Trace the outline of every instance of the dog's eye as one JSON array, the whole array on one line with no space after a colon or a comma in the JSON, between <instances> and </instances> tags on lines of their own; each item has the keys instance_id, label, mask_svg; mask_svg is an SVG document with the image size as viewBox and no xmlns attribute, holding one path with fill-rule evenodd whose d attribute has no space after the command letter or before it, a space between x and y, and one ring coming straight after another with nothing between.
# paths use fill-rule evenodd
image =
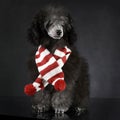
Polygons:
<instances>
[{"instance_id":1,"label":"dog's eye","mask_svg":"<svg viewBox=\"0 0 120 120\"><path fill-rule=\"evenodd\" d=\"M64 23L60 25L62 26L63 27L64 27Z\"/></svg>"},{"instance_id":2,"label":"dog's eye","mask_svg":"<svg viewBox=\"0 0 120 120\"><path fill-rule=\"evenodd\" d=\"M50 26L54 23L51 22L49 22L49 26Z\"/></svg>"},{"instance_id":3,"label":"dog's eye","mask_svg":"<svg viewBox=\"0 0 120 120\"><path fill-rule=\"evenodd\" d=\"M47 30L49 26L49 25L47 22L46 27Z\"/></svg>"},{"instance_id":4,"label":"dog's eye","mask_svg":"<svg viewBox=\"0 0 120 120\"><path fill-rule=\"evenodd\" d=\"M50 19L48 23L49 25L50 26L53 24L51 20Z\"/></svg>"},{"instance_id":5,"label":"dog's eye","mask_svg":"<svg viewBox=\"0 0 120 120\"><path fill-rule=\"evenodd\" d=\"M52 24L53 23L49 20L47 24L46 25L47 30Z\"/></svg>"},{"instance_id":6,"label":"dog's eye","mask_svg":"<svg viewBox=\"0 0 120 120\"><path fill-rule=\"evenodd\" d=\"M64 21L61 21L61 25L64 26L65 22L64 24Z\"/></svg>"}]
</instances>

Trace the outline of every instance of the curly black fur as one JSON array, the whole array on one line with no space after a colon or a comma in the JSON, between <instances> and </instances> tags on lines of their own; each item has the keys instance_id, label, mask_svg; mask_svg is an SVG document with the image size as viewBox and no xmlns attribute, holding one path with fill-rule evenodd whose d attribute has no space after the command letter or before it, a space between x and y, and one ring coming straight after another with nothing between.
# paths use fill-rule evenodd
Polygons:
<instances>
[{"instance_id":1,"label":"curly black fur","mask_svg":"<svg viewBox=\"0 0 120 120\"><path fill-rule=\"evenodd\" d=\"M40 91L33 96L32 99L33 108L40 112L46 111L50 109L48 108L53 108L57 113L61 112L65 112L71 108L86 108L88 105L89 91L88 72L88 66L84 58L79 56L79 54L74 44L77 39L75 31L73 26L72 19L68 13L62 8L56 7L47 7L39 12L34 18L32 24L28 30L28 40L35 46L30 57L29 63L29 67L31 74L32 82L36 79L39 73L38 73L35 62L34 57L35 52L40 44L47 48L48 49L53 53L54 52L56 48L64 47L66 44L72 51L72 52L68 60L65 64L63 68L64 73L65 75L65 79L67 86L65 90L61 92L59 92L55 91L52 85L48 85L43 91ZM67 22L63 25L64 30L64 34L62 38L58 40L52 39L54 38L49 37L45 28L44 23L50 19L54 15L58 16L56 17L62 16L66 18L67 18Z\"/></svg>"}]
</instances>

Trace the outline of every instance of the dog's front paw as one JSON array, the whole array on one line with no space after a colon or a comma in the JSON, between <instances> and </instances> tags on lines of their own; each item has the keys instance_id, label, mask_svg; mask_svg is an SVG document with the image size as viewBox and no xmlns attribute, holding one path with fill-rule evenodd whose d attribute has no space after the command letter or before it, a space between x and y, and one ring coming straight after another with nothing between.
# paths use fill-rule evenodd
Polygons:
<instances>
[{"instance_id":1,"label":"dog's front paw","mask_svg":"<svg viewBox=\"0 0 120 120\"><path fill-rule=\"evenodd\" d=\"M63 114L69 109L67 108L55 108L55 113L58 114Z\"/></svg>"},{"instance_id":2,"label":"dog's front paw","mask_svg":"<svg viewBox=\"0 0 120 120\"><path fill-rule=\"evenodd\" d=\"M57 101L55 100L52 104L53 109L54 108L56 114L64 114L67 110L68 112L69 106L69 104L68 104L62 100L60 101L61 100Z\"/></svg>"},{"instance_id":3,"label":"dog's front paw","mask_svg":"<svg viewBox=\"0 0 120 120\"><path fill-rule=\"evenodd\" d=\"M76 106L75 111L77 115L78 116L88 111L87 110L86 108L77 107Z\"/></svg>"},{"instance_id":4,"label":"dog's front paw","mask_svg":"<svg viewBox=\"0 0 120 120\"><path fill-rule=\"evenodd\" d=\"M48 111L49 109L49 107L44 105L42 106L38 104L39 105L32 105L32 107L33 111L37 113L38 114L42 112Z\"/></svg>"},{"instance_id":5,"label":"dog's front paw","mask_svg":"<svg viewBox=\"0 0 120 120\"><path fill-rule=\"evenodd\" d=\"M59 113L57 114L62 113L63 113L67 112L70 107L71 103L72 103L71 100L72 99L67 99L71 97L67 91L62 91L64 92L56 92L53 96L51 100L52 102L52 106L55 111L55 113Z\"/></svg>"},{"instance_id":6,"label":"dog's front paw","mask_svg":"<svg viewBox=\"0 0 120 120\"><path fill-rule=\"evenodd\" d=\"M48 110L48 109L45 105L43 106L37 105L38 113L44 112Z\"/></svg>"}]
</instances>

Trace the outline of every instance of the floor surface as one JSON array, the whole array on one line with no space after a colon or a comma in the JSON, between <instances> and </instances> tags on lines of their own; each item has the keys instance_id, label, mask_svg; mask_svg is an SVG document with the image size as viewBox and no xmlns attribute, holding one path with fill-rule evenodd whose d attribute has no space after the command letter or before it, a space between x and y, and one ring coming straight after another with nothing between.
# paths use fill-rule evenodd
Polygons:
<instances>
[{"instance_id":1,"label":"floor surface","mask_svg":"<svg viewBox=\"0 0 120 120\"><path fill-rule=\"evenodd\" d=\"M72 110L62 115L58 115L54 114L54 111L50 112L42 113L37 115L32 112L30 98L28 97L0 97L0 117L5 118L7 117L9 120L9 118L13 120L15 118L19 119L18 118L22 119L23 118L28 119L32 119L49 120L120 120L120 99L112 99L92 98L90 99L90 103L89 110L87 112L80 115L76 113L75 114Z\"/></svg>"}]
</instances>

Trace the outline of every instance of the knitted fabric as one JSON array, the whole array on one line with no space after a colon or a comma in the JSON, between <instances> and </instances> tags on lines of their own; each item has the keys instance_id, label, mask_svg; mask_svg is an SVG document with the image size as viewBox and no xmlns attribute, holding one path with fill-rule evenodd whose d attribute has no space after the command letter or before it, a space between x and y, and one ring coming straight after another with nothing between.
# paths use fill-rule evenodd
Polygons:
<instances>
[{"instance_id":1,"label":"knitted fabric","mask_svg":"<svg viewBox=\"0 0 120 120\"><path fill-rule=\"evenodd\" d=\"M64 80L64 74L62 70L62 68L67 60L71 52L71 51L66 45L64 48L56 49L54 53L55 54L51 54L48 49L47 49L40 45L38 48L38 49L35 55L35 60L39 73L40 73L36 80L31 84L26 85L24 91L27 95L34 95L35 93L36 92L42 89L48 85L48 84L52 84L56 90L61 91L65 89L66 85L65 81Z\"/></svg>"}]
</instances>

